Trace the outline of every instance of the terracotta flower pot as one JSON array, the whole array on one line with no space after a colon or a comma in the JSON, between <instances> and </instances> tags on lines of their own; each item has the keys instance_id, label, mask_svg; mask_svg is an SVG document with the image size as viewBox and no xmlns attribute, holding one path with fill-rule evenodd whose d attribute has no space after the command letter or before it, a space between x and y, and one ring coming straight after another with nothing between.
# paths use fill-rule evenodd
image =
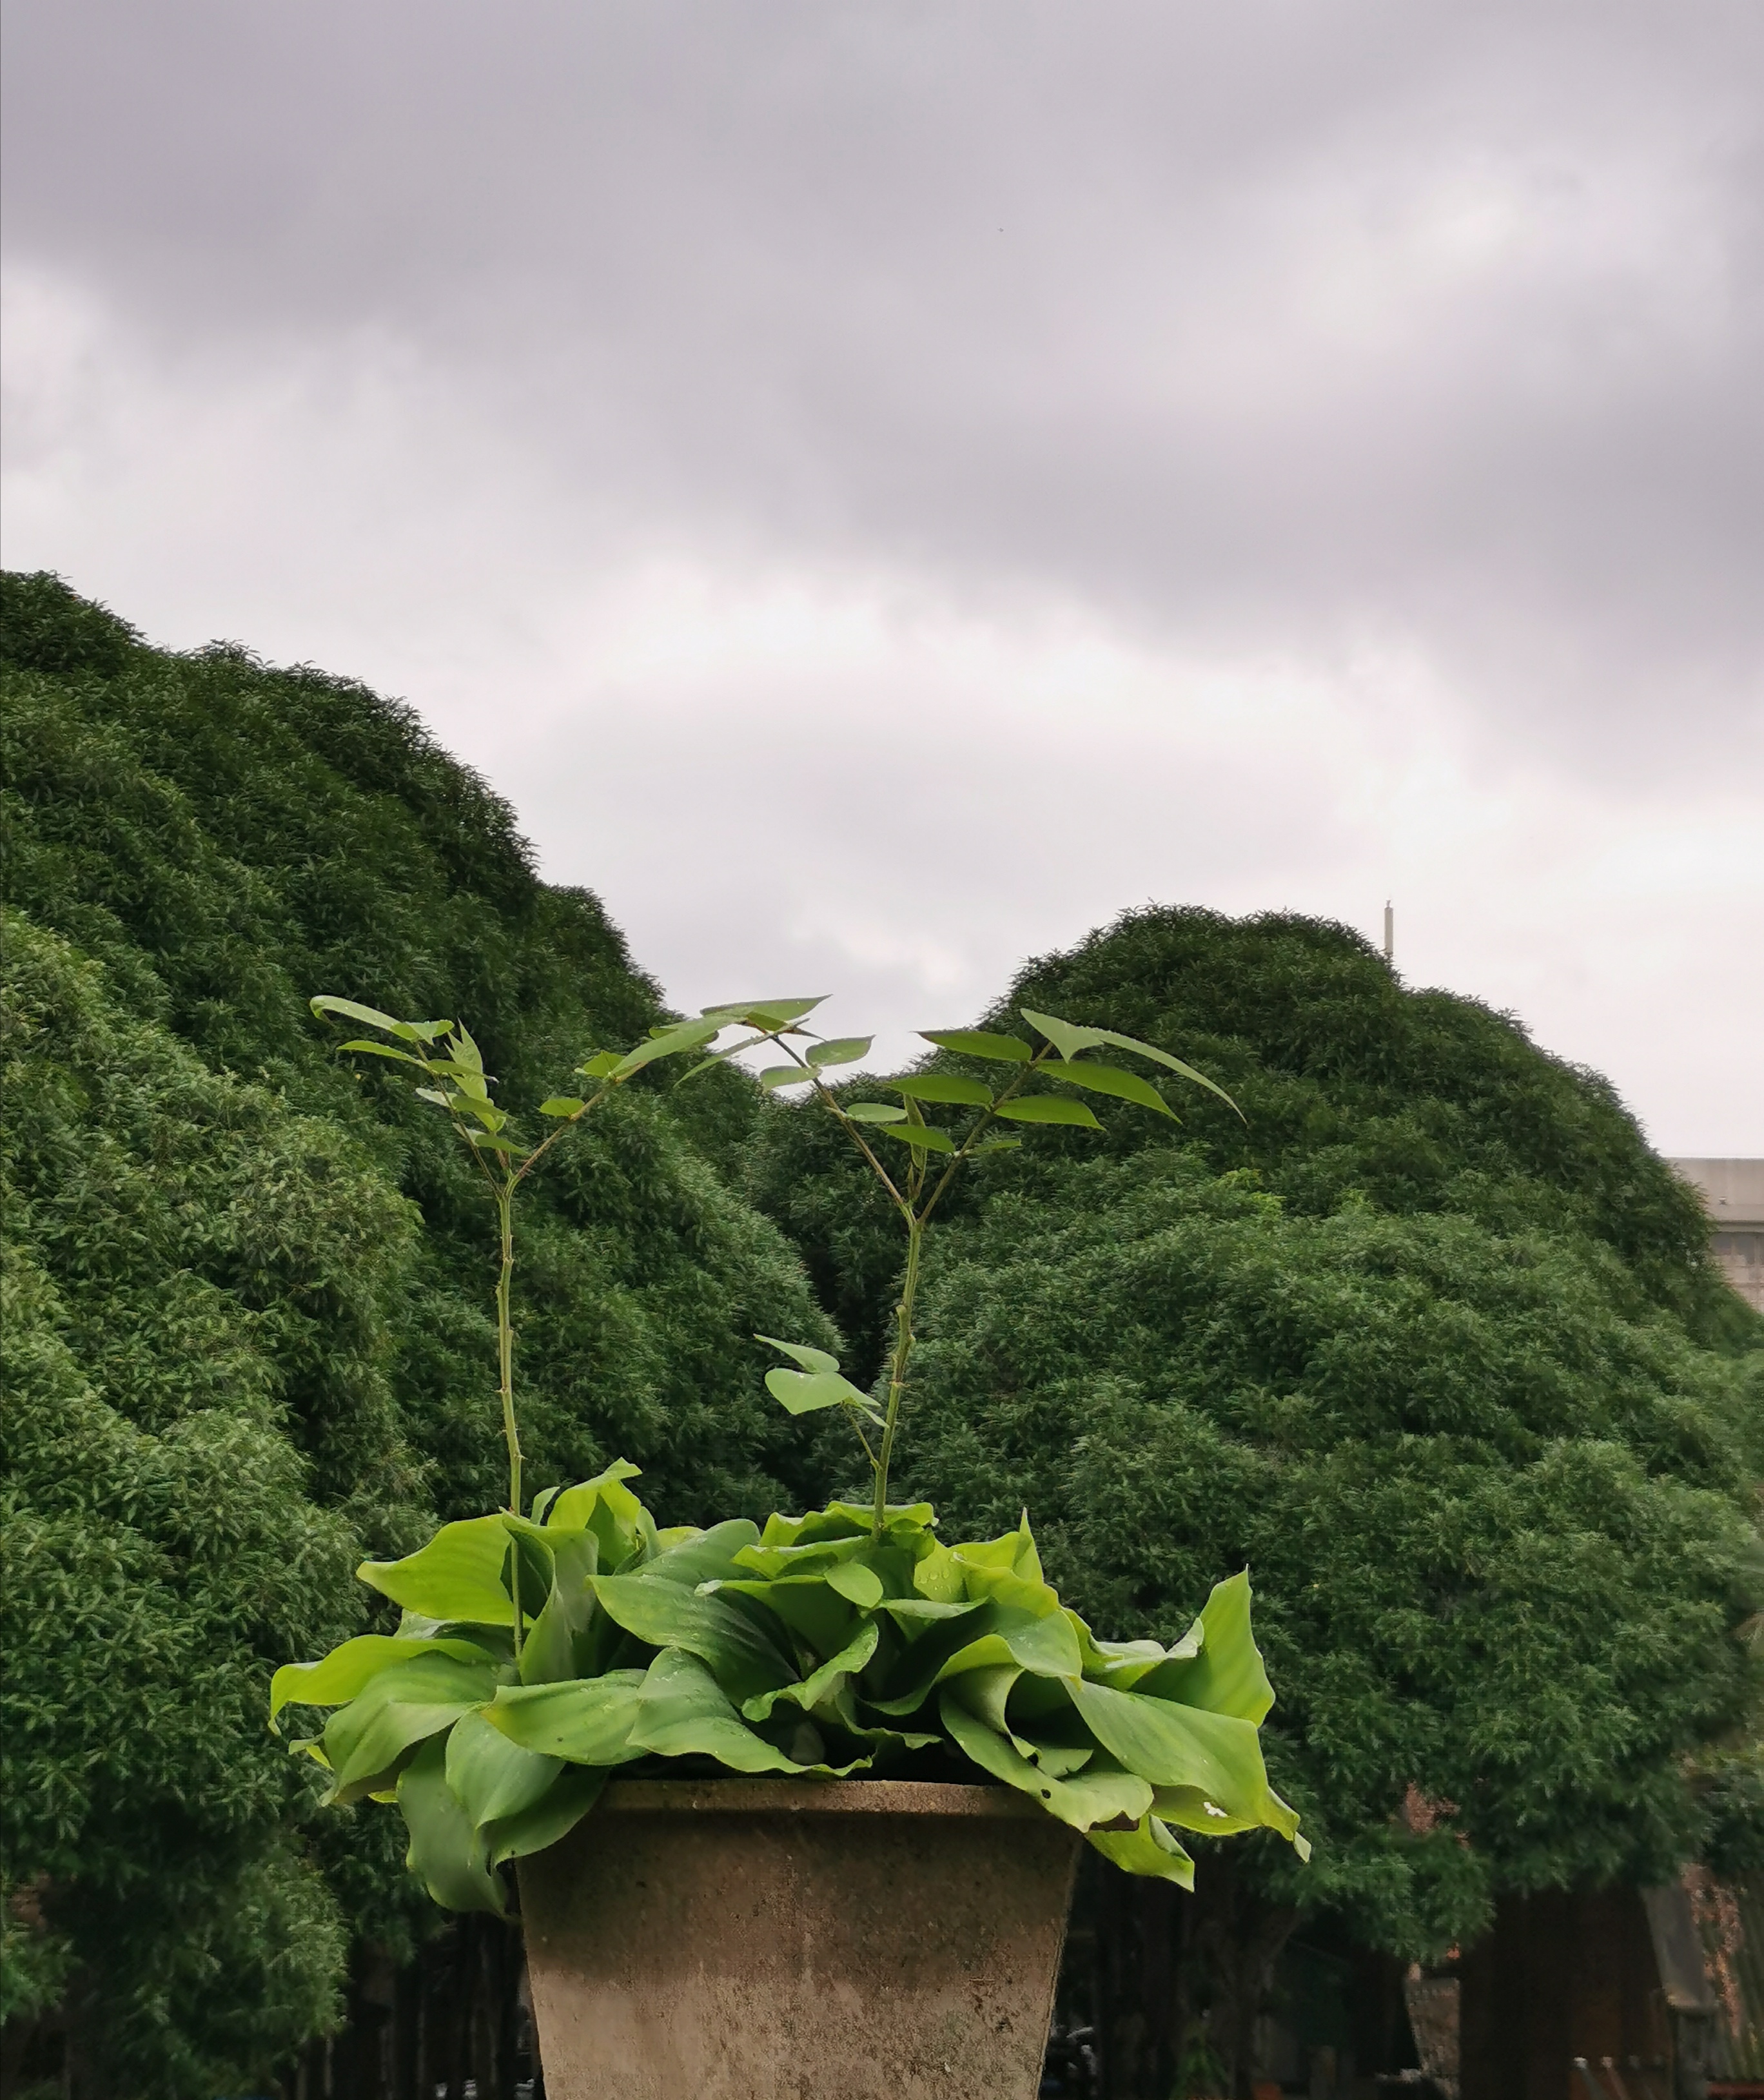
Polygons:
<instances>
[{"instance_id":1,"label":"terracotta flower pot","mask_svg":"<svg viewBox=\"0 0 1764 2100\"><path fill-rule=\"evenodd\" d=\"M548 2100L1032 2100L1037 2090L1080 1838L1019 1794L993 1787L888 1781L730 1780L611 1783L594 1812L556 1847L521 1862L519 1877L530 1981Z\"/></svg>"}]
</instances>

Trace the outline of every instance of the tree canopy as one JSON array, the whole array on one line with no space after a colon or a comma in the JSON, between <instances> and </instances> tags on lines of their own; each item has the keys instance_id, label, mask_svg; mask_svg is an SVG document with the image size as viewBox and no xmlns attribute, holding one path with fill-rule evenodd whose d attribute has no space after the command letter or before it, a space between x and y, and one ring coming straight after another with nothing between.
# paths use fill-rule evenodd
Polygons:
<instances>
[{"instance_id":1,"label":"tree canopy","mask_svg":"<svg viewBox=\"0 0 1764 2100\"><path fill-rule=\"evenodd\" d=\"M1127 1030L1178 1052L1228 1087L1244 1111L1184 1096L1185 1129L1098 1103L1105 1135L1056 1134L1037 1160L993 1162L945 1227L922 1308L914 1412L900 1480L967 1528L1033 1512L1050 1576L1096 1621L1126 1637L1171 1620L1222 1571L1249 1566L1277 1703L1270 1769L1319 1837L1310 1868L1266 1858L1267 1896L1340 1914L1367 1943L1429 1959L1483 1928L1497 1890L1660 1873L1698 1851L1744 1852L1764 1831L1744 1745L1759 1679L1746 1633L1763 1600L1756 1524L1764 1330L1709 1264L1703 1217L1603 1081L1547 1057L1512 1021L1443 993L1409 991L1347 930L1284 915L1245 923L1174 909L1134 913L1073 952L1031 964L986 1024L1028 1035L1023 1006ZM896 1255L890 1226L819 1121L768 1108L754 1185L800 1242L829 1304L874 1348Z\"/></svg>"},{"instance_id":2,"label":"tree canopy","mask_svg":"<svg viewBox=\"0 0 1764 2100\"><path fill-rule=\"evenodd\" d=\"M505 805L431 743L409 711L316 672L269 670L235 648L168 655L49 577L6 577L0 686L0 794L10 863L3 965L7 1388L3 1860L8 2014L72 1994L110 2091L207 2094L266 2069L329 2016L351 1932L394 1938L409 1925L405 1877L382 1823L321 1819L263 1716L269 1672L356 1629L365 1612L356 1563L418 1545L436 1522L494 1500L498 1474L493 1234L469 1164L396 1085L358 1076L306 1010L315 991L396 995L412 1011L468 1017L515 1106L542 1097L586 1051L639 1039L662 1008L591 897L541 883ZM837 1343L787 1243L726 1178L752 1114L749 1083L723 1072L681 1098L639 1088L551 1162L527 1202L516 1291L530 1484L537 1489L630 1457L670 1520L767 1512L818 1485L816 1447L767 1400L757 1329Z\"/></svg>"}]
</instances>

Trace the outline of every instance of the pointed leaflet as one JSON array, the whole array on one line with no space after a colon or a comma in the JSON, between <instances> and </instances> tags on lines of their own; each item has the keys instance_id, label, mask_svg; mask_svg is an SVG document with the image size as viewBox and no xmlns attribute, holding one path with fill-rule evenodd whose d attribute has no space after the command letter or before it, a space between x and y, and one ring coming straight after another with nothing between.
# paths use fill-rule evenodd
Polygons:
<instances>
[{"instance_id":1,"label":"pointed leaflet","mask_svg":"<svg viewBox=\"0 0 1764 2100\"><path fill-rule=\"evenodd\" d=\"M723 1025L736 1024L771 1031L787 1027L792 1022L803 1018L825 1001L825 995L806 999L789 999L728 1004L701 1009L703 1018L716 1020Z\"/></svg>"},{"instance_id":2,"label":"pointed leaflet","mask_svg":"<svg viewBox=\"0 0 1764 2100\"><path fill-rule=\"evenodd\" d=\"M815 1079L816 1074L794 1065L766 1068L758 1074L759 1084L766 1090L773 1091L782 1087L808 1083Z\"/></svg>"},{"instance_id":3,"label":"pointed leaflet","mask_svg":"<svg viewBox=\"0 0 1764 2100\"><path fill-rule=\"evenodd\" d=\"M1112 1030L1077 1027L1050 1017L1022 1008L1023 1017L1054 1043L1063 1058L1070 1061L1083 1049L1106 1046L1125 1049L1148 1058L1217 1096L1240 1114L1236 1104L1221 1088L1193 1067L1153 1045Z\"/></svg>"},{"instance_id":4,"label":"pointed leaflet","mask_svg":"<svg viewBox=\"0 0 1764 2100\"><path fill-rule=\"evenodd\" d=\"M310 1008L317 1018L329 1014L374 1026L405 1040L430 1042L449 1031L455 1024L445 1020L422 1022L403 1021L359 1003L329 995L318 995L309 1001Z\"/></svg>"},{"instance_id":5,"label":"pointed leaflet","mask_svg":"<svg viewBox=\"0 0 1764 2100\"><path fill-rule=\"evenodd\" d=\"M493 1704L484 1710L484 1719L511 1742L529 1751L585 1765L613 1766L643 1754L629 1740L637 1714L643 1671L618 1669L594 1678L540 1686L500 1688Z\"/></svg>"},{"instance_id":6,"label":"pointed leaflet","mask_svg":"<svg viewBox=\"0 0 1764 2100\"><path fill-rule=\"evenodd\" d=\"M1049 1078L1130 1102L1176 1120L1174 1113L1151 1083L1138 1075L1114 1066L1053 1060L1043 1064L1039 1070Z\"/></svg>"},{"instance_id":7,"label":"pointed leaflet","mask_svg":"<svg viewBox=\"0 0 1764 2100\"><path fill-rule=\"evenodd\" d=\"M903 1076L876 1083L913 1100L937 1103L988 1106L993 1099L990 1091L979 1083L956 1074L927 1073Z\"/></svg>"},{"instance_id":8,"label":"pointed leaflet","mask_svg":"<svg viewBox=\"0 0 1764 2100\"><path fill-rule=\"evenodd\" d=\"M838 1039L816 1044L807 1052L809 1062L816 1068L841 1065L857 1061L867 1055L873 1046L873 1038Z\"/></svg>"},{"instance_id":9,"label":"pointed leaflet","mask_svg":"<svg viewBox=\"0 0 1764 2100\"><path fill-rule=\"evenodd\" d=\"M1028 1123L1068 1126L1097 1130L1103 1127L1087 1105L1059 1096L1031 1096L1000 1103L997 1113L1001 1118Z\"/></svg>"},{"instance_id":10,"label":"pointed leaflet","mask_svg":"<svg viewBox=\"0 0 1764 2100\"><path fill-rule=\"evenodd\" d=\"M608 1076L621 1083L656 1060L696 1048L714 1038L723 1024L712 1018L676 1024L637 1046L619 1060Z\"/></svg>"},{"instance_id":11,"label":"pointed leaflet","mask_svg":"<svg viewBox=\"0 0 1764 2100\"><path fill-rule=\"evenodd\" d=\"M502 1578L508 1543L508 1530L502 1515L489 1515L444 1525L423 1548L399 1561L388 1563L364 1562L357 1569L358 1578L407 1608L436 1621L512 1626L513 1603Z\"/></svg>"},{"instance_id":12,"label":"pointed leaflet","mask_svg":"<svg viewBox=\"0 0 1764 2100\"><path fill-rule=\"evenodd\" d=\"M829 1352L808 1345L796 1344L757 1332L754 1338L789 1356L805 1371L836 1373L840 1370L839 1360Z\"/></svg>"},{"instance_id":13,"label":"pointed leaflet","mask_svg":"<svg viewBox=\"0 0 1764 2100\"><path fill-rule=\"evenodd\" d=\"M909 1123L882 1123L877 1126L881 1134L904 1142L918 1150L950 1154L956 1149L953 1140L947 1132L925 1124Z\"/></svg>"},{"instance_id":14,"label":"pointed leaflet","mask_svg":"<svg viewBox=\"0 0 1764 2100\"><path fill-rule=\"evenodd\" d=\"M469 1662L489 1663L494 1659L484 1650L465 1640L427 1639L413 1639L371 1634L349 1639L319 1661L284 1665L276 1670L272 1679L269 1719L272 1730L281 1710L289 1704L336 1707L353 1700L382 1670L427 1653L439 1653Z\"/></svg>"},{"instance_id":15,"label":"pointed leaflet","mask_svg":"<svg viewBox=\"0 0 1764 2100\"><path fill-rule=\"evenodd\" d=\"M506 1908L501 1883L484 1864L478 1833L446 1781L444 1741L431 1741L399 1778L396 1797L410 1836L406 1862L435 1901L450 1910L486 1910L502 1917Z\"/></svg>"},{"instance_id":16,"label":"pointed leaflet","mask_svg":"<svg viewBox=\"0 0 1764 2100\"><path fill-rule=\"evenodd\" d=\"M994 1061L1023 1063L1030 1061L1033 1054L1029 1046L1019 1039L984 1031L963 1030L920 1031L924 1039L952 1052Z\"/></svg>"},{"instance_id":17,"label":"pointed leaflet","mask_svg":"<svg viewBox=\"0 0 1764 2100\"><path fill-rule=\"evenodd\" d=\"M847 1107L843 1112L850 1120L863 1124L886 1126L904 1123L906 1118L905 1109L894 1105L859 1101Z\"/></svg>"},{"instance_id":18,"label":"pointed leaflet","mask_svg":"<svg viewBox=\"0 0 1764 2100\"><path fill-rule=\"evenodd\" d=\"M1134 1688L1147 1694L1260 1724L1274 1704L1274 1693L1251 1630L1251 1590L1247 1569L1214 1586L1194 1629L1200 1635L1199 1653L1191 1659L1178 1657L1147 1674Z\"/></svg>"},{"instance_id":19,"label":"pointed leaflet","mask_svg":"<svg viewBox=\"0 0 1764 2100\"><path fill-rule=\"evenodd\" d=\"M798 1415L835 1405L855 1406L874 1420L882 1419L872 1398L835 1371L803 1373L779 1367L767 1372L765 1381L768 1391L789 1412Z\"/></svg>"}]
</instances>

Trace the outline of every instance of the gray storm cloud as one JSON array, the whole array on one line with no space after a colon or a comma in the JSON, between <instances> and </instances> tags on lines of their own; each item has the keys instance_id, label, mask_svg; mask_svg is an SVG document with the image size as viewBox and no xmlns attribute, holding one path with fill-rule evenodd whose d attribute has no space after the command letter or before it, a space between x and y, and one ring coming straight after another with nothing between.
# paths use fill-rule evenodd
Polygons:
<instances>
[{"instance_id":1,"label":"gray storm cloud","mask_svg":"<svg viewBox=\"0 0 1764 2100\"><path fill-rule=\"evenodd\" d=\"M1764 654L1764 317L1758 262L1764 201L1764 15L1754 7L1296 5L580 6L117 4L19 0L11 11L7 200L11 253L80 272L168 344L379 331L468 377L479 406L543 453L560 487L603 499L625 529L670 523L918 567L982 591L1029 583L1077 593L1148 631L1326 649L1364 629L1425 638L1480 713L1589 767L1652 770L1754 730Z\"/></svg>"}]
</instances>

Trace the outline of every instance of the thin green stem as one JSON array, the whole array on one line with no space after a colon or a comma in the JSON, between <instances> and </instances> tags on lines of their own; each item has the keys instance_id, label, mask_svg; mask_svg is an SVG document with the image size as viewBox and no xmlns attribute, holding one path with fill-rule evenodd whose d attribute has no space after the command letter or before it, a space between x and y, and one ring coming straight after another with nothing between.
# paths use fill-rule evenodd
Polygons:
<instances>
[{"instance_id":1,"label":"thin green stem","mask_svg":"<svg viewBox=\"0 0 1764 2100\"><path fill-rule=\"evenodd\" d=\"M495 1189L500 1232L500 1268L496 1297L497 1319L501 1405L509 1464L509 1513L517 1517L522 1514L522 1459L513 1393L513 1334L511 1306L511 1286L515 1260L512 1213L516 1178L509 1174ZM519 1544L512 1544L511 1584L514 1610L514 1648L517 1658L520 1653L523 1635Z\"/></svg>"},{"instance_id":2,"label":"thin green stem","mask_svg":"<svg viewBox=\"0 0 1764 2100\"><path fill-rule=\"evenodd\" d=\"M876 1483L872 1535L879 1541L885 1528L888 1480L901 1402L906 1383L907 1366L913 1344L912 1314L917 1285L924 1220L914 1215L909 1222L909 1249L901 1295L896 1308L897 1333L890 1368L890 1379L880 1455L876 1463Z\"/></svg>"}]
</instances>

